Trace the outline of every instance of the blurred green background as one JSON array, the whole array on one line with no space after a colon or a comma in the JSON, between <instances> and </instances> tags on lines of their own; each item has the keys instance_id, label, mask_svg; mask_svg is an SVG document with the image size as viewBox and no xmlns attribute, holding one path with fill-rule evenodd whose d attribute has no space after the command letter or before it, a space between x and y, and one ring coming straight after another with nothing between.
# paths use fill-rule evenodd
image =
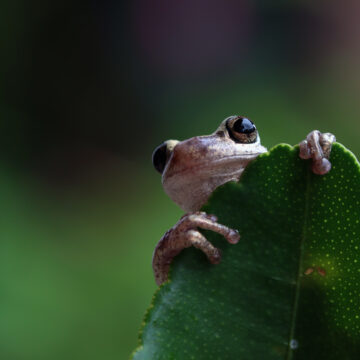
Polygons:
<instances>
[{"instance_id":1,"label":"blurred green background","mask_svg":"<svg viewBox=\"0 0 360 360\"><path fill-rule=\"evenodd\" d=\"M280 142L297 143L311 130L331 131L355 153L359 154L360 76L360 3L354 0L326 1L172 0L95 1L3 0L0 6L1 81L0 86L0 181L1 187L0 216L0 358L5 360L80 359L127 359L137 343L138 330L155 288L151 267L152 250L164 232L176 222L182 213L163 193L159 175L151 168L152 149L168 138L182 139L213 132L222 119L231 114L247 115L257 124L264 145L270 147Z\"/></svg>"}]
</instances>

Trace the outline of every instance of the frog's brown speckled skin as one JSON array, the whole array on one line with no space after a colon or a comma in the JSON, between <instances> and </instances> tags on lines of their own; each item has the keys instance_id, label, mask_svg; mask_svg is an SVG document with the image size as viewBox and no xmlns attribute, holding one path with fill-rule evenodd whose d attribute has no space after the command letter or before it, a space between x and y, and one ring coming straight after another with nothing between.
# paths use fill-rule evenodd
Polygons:
<instances>
[{"instance_id":1,"label":"frog's brown speckled skin","mask_svg":"<svg viewBox=\"0 0 360 360\"><path fill-rule=\"evenodd\" d=\"M225 119L213 134L206 136L199 136L180 142L173 140L167 141L166 161L162 173L162 183L165 191L187 214L182 217L177 224L166 233L156 246L153 257L153 267L156 283L159 285L168 279L168 271L173 258L185 248L194 246L202 250L206 255L211 263L219 263L221 259L220 251L216 248L197 230L198 228L212 230L223 235L229 243L236 244L239 240L239 235L237 231L217 223L217 217L198 211L218 186L230 181L238 181L247 164L261 154L268 150L260 144L260 138L255 127L253 133L244 135L234 132L233 124L242 117L232 116ZM300 157L306 159L313 158L312 169L315 174L325 174L332 168L328 159L330 154L332 144L335 140L334 135L327 133L323 134L314 129L300 145ZM247 142L248 137L252 142Z\"/></svg>"}]
</instances>

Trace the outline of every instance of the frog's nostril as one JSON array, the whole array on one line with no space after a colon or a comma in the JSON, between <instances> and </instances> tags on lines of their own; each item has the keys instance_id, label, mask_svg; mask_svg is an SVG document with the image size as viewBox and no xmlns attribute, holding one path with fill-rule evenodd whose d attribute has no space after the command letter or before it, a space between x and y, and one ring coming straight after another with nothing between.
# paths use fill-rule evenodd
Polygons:
<instances>
[{"instance_id":1,"label":"frog's nostril","mask_svg":"<svg viewBox=\"0 0 360 360\"><path fill-rule=\"evenodd\" d=\"M152 155L152 162L154 167L158 172L162 174L166 164L167 156L167 146L166 142L164 142L155 149Z\"/></svg>"}]
</instances>

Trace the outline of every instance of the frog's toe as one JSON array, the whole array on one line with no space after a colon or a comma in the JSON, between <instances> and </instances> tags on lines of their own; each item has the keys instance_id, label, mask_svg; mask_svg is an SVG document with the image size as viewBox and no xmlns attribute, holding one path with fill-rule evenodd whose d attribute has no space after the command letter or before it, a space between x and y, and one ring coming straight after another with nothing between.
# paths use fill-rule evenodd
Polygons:
<instances>
[{"instance_id":1,"label":"frog's toe","mask_svg":"<svg viewBox=\"0 0 360 360\"><path fill-rule=\"evenodd\" d=\"M335 136L330 133L322 133L318 130L314 130L308 134L307 138L299 144L300 150L299 156L303 159L308 159L312 158L313 161L312 166L312 171L316 174L323 175L329 172L331 168L331 164L329 160L330 155L331 151L332 145L336 140Z\"/></svg>"},{"instance_id":2,"label":"frog's toe","mask_svg":"<svg viewBox=\"0 0 360 360\"><path fill-rule=\"evenodd\" d=\"M196 212L184 215L175 226L166 233L156 246L153 256L153 267L156 283L159 285L168 279L168 274L171 263L174 257L178 255L183 249L193 246L203 251L211 263L218 264L221 260L221 251L215 247L200 233L198 229L210 230L222 234L229 243L234 244L238 242L240 238L238 231L218 223L216 216L207 214L203 212Z\"/></svg>"},{"instance_id":3,"label":"frog's toe","mask_svg":"<svg viewBox=\"0 0 360 360\"><path fill-rule=\"evenodd\" d=\"M212 264L216 264L220 263L221 259L221 251L217 248L212 245L199 231L194 230L190 230L187 232L187 236L190 247L191 245L199 249L203 252L204 252L207 257Z\"/></svg>"},{"instance_id":4,"label":"frog's toe","mask_svg":"<svg viewBox=\"0 0 360 360\"><path fill-rule=\"evenodd\" d=\"M210 230L216 232L225 237L228 242L232 244L236 244L240 240L240 236L238 231L234 229L228 227L217 222L217 217L214 215L208 215L205 213L195 213L190 215L189 216L189 220L192 226L192 227L199 228L206 230Z\"/></svg>"},{"instance_id":5,"label":"frog's toe","mask_svg":"<svg viewBox=\"0 0 360 360\"><path fill-rule=\"evenodd\" d=\"M336 136L330 133L322 133L321 132L319 141L325 158L329 158L332 146L333 143L336 142Z\"/></svg>"},{"instance_id":6,"label":"frog's toe","mask_svg":"<svg viewBox=\"0 0 360 360\"><path fill-rule=\"evenodd\" d=\"M329 160L325 158L320 159L322 160L317 161L313 161L312 166L312 170L314 174L320 175L324 175L328 173L331 169L331 164Z\"/></svg>"}]
</instances>

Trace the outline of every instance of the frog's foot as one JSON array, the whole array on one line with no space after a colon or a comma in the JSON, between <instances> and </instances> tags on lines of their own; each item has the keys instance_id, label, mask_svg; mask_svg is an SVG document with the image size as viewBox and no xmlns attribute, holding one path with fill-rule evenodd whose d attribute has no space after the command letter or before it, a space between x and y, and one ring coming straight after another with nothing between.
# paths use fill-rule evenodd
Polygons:
<instances>
[{"instance_id":1,"label":"frog's foot","mask_svg":"<svg viewBox=\"0 0 360 360\"><path fill-rule=\"evenodd\" d=\"M308 134L307 138L299 144L300 148L300 152L299 156L303 159L307 159L312 158L312 171L316 174L323 175L329 172L331 168L331 164L329 160L332 145L336 140L335 136L330 133L322 133L318 130L314 130Z\"/></svg>"},{"instance_id":2,"label":"frog's foot","mask_svg":"<svg viewBox=\"0 0 360 360\"><path fill-rule=\"evenodd\" d=\"M220 250L213 246L196 228L199 228L216 232L224 236L229 243L234 244L238 242L240 238L238 231L229 228L218 223L216 216L207 214L203 212L195 212L183 216L175 226L165 233L163 237L158 243L154 251L152 264L156 283L159 285L168 279L168 274L171 263L174 257L178 254L185 248L193 246L203 251L206 255L211 263L216 264L220 262L221 258Z\"/></svg>"}]
</instances>

